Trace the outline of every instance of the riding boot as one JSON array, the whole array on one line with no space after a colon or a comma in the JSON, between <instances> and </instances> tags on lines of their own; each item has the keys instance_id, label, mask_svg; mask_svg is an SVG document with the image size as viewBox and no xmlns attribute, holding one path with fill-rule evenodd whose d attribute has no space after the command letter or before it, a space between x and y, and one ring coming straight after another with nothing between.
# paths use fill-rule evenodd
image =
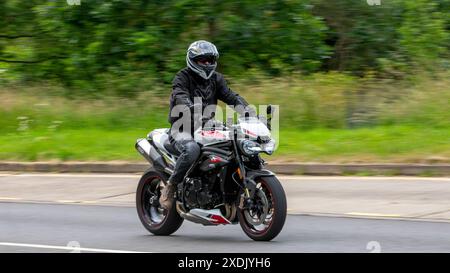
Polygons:
<instances>
[{"instance_id":1,"label":"riding boot","mask_svg":"<svg viewBox=\"0 0 450 273\"><path fill-rule=\"evenodd\" d=\"M164 187L161 192L161 197L160 195L159 201L160 205L165 209L170 210L174 202L174 197L176 186L169 181Z\"/></svg>"}]
</instances>

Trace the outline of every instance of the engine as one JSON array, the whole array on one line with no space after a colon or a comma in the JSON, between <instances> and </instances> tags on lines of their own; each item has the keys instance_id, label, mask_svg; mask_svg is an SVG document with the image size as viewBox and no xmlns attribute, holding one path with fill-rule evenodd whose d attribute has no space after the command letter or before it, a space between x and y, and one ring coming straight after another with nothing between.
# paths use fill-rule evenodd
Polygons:
<instances>
[{"instance_id":1,"label":"engine","mask_svg":"<svg viewBox=\"0 0 450 273\"><path fill-rule=\"evenodd\" d=\"M195 208L210 209L214 208L220 201L220 197L218 193L213 190L214 186L214 181L211 181L205 177L203 178L188 178L185 184L185 190L184 195L186 204L191 208Z\"/></svg>"}]
</instances>

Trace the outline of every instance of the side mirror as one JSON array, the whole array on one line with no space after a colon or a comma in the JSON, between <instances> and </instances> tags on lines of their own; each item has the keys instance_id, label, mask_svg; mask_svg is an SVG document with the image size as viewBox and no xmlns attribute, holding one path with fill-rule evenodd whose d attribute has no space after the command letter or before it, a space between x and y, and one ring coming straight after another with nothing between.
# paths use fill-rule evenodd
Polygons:
<instances>
[{"instance_id":1,"label":"side mirror","mask_svg":"<svg viewBox=\"0 0 450 273\"><path fill-rule=\"evenodd\" d=\"M267 107L266 111L267 115L271 115L275 109L272 107L273 106L269 104Z\"/></svg>"},{"instance_id":2,"label":"side mirror","mask_svg":"<svg viewBox=\"0 0 450 273\"><path fill-rule=\"evenodd\" d=\"M271 123L272 115L275 109L273 108L275 107L271 107L273 106L269 104L267 107L266 111L267 115L267 126L270 131L271 129Z\"/></svg>"}]
</instances>

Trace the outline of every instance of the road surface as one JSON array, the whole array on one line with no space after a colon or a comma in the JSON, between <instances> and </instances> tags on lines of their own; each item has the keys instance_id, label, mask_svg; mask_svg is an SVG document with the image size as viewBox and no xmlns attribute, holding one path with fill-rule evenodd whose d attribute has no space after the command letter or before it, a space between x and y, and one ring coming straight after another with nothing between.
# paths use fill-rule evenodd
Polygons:
<instances>
[{"instance_id":1,"label":"road surface","mask_svg":"<svg viewBox=\"0 0 450 273\"><path fill-rule=\"evenodd\" d=\"M125 251L150 252L233 252L237 250L241 252L368 252L376 251L387 252L450 252L450 223L393 220L359 219L332 217L289 215L284 229L280 235L271 242L253 242L243 233L239 225L212 227L206 227L185 221L180 229L173 235L168 237L154 236L150 234L141 226L134 208L126 207L70 205L2 203L0 207L0 252L71 252L67 249L57 249L56 246L66 246L71 242L89 250L86 252ZM11 242L16 245L4 245Z\"/></svg>"},{"instance_id":2,"label":"road surface","mask_svg":"<svg viewBox=\"0 0 450 273\"><path fill-rule=\"evenodd\" d=\"M73 246L77 246L81 252L232 252L237 250L243 252L450 252L450 227L449 214L450 178L440 178L374 177L370 178L350 177L280 177L287 193L289 213L284 230L271 242L254 242L246 236L238 225L206 227L185 221L181 228L174 235L167 237L153 236L144 229L138 219L133 203L135 187L139 176L127 175L87 175L1 174L0 179L0 252L73 252Z\"/></svg>"}]
</instances>

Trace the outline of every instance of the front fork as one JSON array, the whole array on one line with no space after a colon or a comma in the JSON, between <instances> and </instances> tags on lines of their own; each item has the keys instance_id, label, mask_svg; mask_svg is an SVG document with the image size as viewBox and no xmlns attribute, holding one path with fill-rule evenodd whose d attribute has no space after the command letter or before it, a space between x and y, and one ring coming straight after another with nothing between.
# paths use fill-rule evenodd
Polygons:
<instances>
[{"instance_id":1,"label":"front fork","mask_svg":"<svg viewBox=\"0 0 450 273\"><path fill-rule=\"evenodd\" d=\"M259 171L248 171L246 170L242 160L241 155L237 146L237 131L238 130L234 129L234 134L233 145L235 157L238 164L237 172L242 182L243 180L243 187L244 193L240 195L239 204L239 208L242 209L248 208L252 205L252 201L256 192L256 183L254 179L258 177L253 174Z\"/></svg>"}]
</instances>

